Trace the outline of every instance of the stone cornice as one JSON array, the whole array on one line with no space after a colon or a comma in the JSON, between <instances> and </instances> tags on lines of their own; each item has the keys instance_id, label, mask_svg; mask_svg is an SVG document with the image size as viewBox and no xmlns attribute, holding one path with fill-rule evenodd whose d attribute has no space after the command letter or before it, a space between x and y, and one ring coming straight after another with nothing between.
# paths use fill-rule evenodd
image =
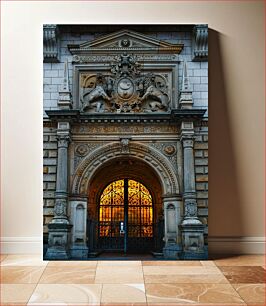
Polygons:
<instances>
[{"instance_id":1,"label":"stone cornice","mask_svg":"<svg viewBox=\"0 0 266 306\"><path fill-rule=\"evenodd\" d=\"M99 113L91 114L82 113L78 110L47 110L46 112L49 118L53 121L67 121L85 123L141 123L169 123L180 122L186 120L194 121L201 120L206 110L204 109L186 109L182 110L176 109L171 111L171 113L163 113L149 114L151 113L143 114L130 113L118 114L105 114Z\"/></svg>"}]
</instances>

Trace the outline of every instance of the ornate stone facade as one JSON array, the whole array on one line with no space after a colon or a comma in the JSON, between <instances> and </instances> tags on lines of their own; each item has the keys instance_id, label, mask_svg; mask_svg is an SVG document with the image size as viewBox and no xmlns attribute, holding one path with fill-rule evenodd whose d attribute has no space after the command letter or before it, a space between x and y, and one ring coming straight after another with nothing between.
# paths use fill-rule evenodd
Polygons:
<instances>
[{"instance_id":1,"label":"ornate stone facade","mask_svg":"<svg viewBox=\"0 0 266 306\"><path fill-rule=\"evenodd\" d=\"M44 130L44 254L46 259L57 259L76 258L87 259L101 251L97 249L98 213L101 193L110 182L120 179L133 179L145 185L151 192L153 204L153 243L149 251L166 258L176 259L207 258L208 182L208 154L207 105L203 103L200 108L195 106L199 88L197 83L197 74L205 78L207 56L201 56L197 63L193 63L191 44L196 30L191 26L166 26L165 31L157 33L169 38L159 39L154 37L154 32L147 32L143 26L132 26L103 34L97 38L92 36L93 26L71 26L71 33L77 39L69 40L69 26L55 26L57 33L56 40L61 39L61 63L55 63L52 59L48 70L48 58L45 54L45 78L44 96L55 97L55 102L45 102ZM84 36L90 39L80 42L77 38ZM178 32L182 33L176 40L172 37ZM52 78L52 83L47 84L48 78ZM49 27L45 25L44 34ZM55 90L53 83L58 83Z\"/></svg>"}]
</instances>

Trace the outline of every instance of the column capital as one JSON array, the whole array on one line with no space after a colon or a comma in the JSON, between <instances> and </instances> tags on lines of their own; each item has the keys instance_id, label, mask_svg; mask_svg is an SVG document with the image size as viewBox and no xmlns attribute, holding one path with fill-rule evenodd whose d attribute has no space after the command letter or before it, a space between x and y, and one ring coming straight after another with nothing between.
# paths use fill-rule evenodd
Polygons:
<instances>
[{"instance_id":1,"label":"column capital","mask_svg":"<svg viewBox=\"0 0 266 306\"><path fill-rule=\"evenodd\" d=\"M67 148L71 139L70 135L57 135L56 138L57 136L58 144L58 148Z\"/></svg>"},{"instance_id":2,"label":"column capital","mask_svg":"<svg viewBox=\"0 0 266 306\"><path fill-rule=\"evenodd\" d=\"M183 148L193 148L194 144L194 137L182 137L181 139L183 146Z\"/></svg>"}]
</instances>

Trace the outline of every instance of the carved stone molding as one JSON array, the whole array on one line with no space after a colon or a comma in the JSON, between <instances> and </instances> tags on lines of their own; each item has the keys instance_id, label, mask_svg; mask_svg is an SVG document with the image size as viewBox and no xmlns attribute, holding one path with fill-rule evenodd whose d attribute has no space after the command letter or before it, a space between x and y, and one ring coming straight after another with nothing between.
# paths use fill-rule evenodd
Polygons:
<instances>
[{"instance_id":1,"label":"carved stone molding","mask_svg":"<svg viewBox=\"0 0 266 306\"><path fill-rule=\"evenodd\" d=\"M139 159L148 164L159 176L162 184L163 192L165 195L170 194L179 194L179 183L174 168L168 159L163 154L156 150L140 143L134 142L129 142L129 148L130 152L127 157ZM125 153L121 153L121 146L120 142L113 142L94 150L82 160L75 171L72 189L72 194L81 194L86 193L88 182L89 184L90 179L95 173L105 162L109 162L113 159L123 157Z\"/></svg>"},{"instance_id":2,"label":"carved stone molding","mask_svg":"<svg viewBox=\"0 0 266 306\"><path fill-rule=\"evenodd\" d=\"M193 47L192 51L194 56L193 60L196 61L207 61L208 59L208 25L204 24L200 25L195 25L193 30L192 49Z\"/></svg>"},{"instance_id":3,"label":"carved stone molding","mask_svg":"<svg viewBox=\"0 0 266 306\"><path fill-rule=\"evenodd\" d=\"M43 61L46 63L50 63L59 62L60 60L60 46L59 33L57 25L53 24L45 24L43 27Z\"/></svg>"},{"instance_id":4,"label":"carved stone molding","mask_svg":"<svg viewBox=\"0 0 266 306\"><path fill-rule=\"evenodd\" d=\"M71 139L69 135L57 135L58 144L58 148L67 148L69 143Z\"/></svg>"}]
</instances>

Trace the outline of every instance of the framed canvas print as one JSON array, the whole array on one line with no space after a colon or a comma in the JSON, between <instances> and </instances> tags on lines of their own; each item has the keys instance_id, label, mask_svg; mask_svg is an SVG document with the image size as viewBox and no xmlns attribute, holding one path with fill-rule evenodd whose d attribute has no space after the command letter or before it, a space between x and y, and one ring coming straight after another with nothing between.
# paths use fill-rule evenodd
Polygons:
<instances>
[{"instance_id":1,"label":"framed canvas print","mask_svg":"<svg viewBox=\"0 0 266 306\"><path fill-rule=\"evenodd\" d=\"M169 260L206 259L208 255L207 239L208 223L208 26L204 24L191 25L79 25L47 24L43 26L43 153L43 181L44 185L43 198L43 244L44 258L51 260L152 259Z\"/></svg>"}]
</instances>

